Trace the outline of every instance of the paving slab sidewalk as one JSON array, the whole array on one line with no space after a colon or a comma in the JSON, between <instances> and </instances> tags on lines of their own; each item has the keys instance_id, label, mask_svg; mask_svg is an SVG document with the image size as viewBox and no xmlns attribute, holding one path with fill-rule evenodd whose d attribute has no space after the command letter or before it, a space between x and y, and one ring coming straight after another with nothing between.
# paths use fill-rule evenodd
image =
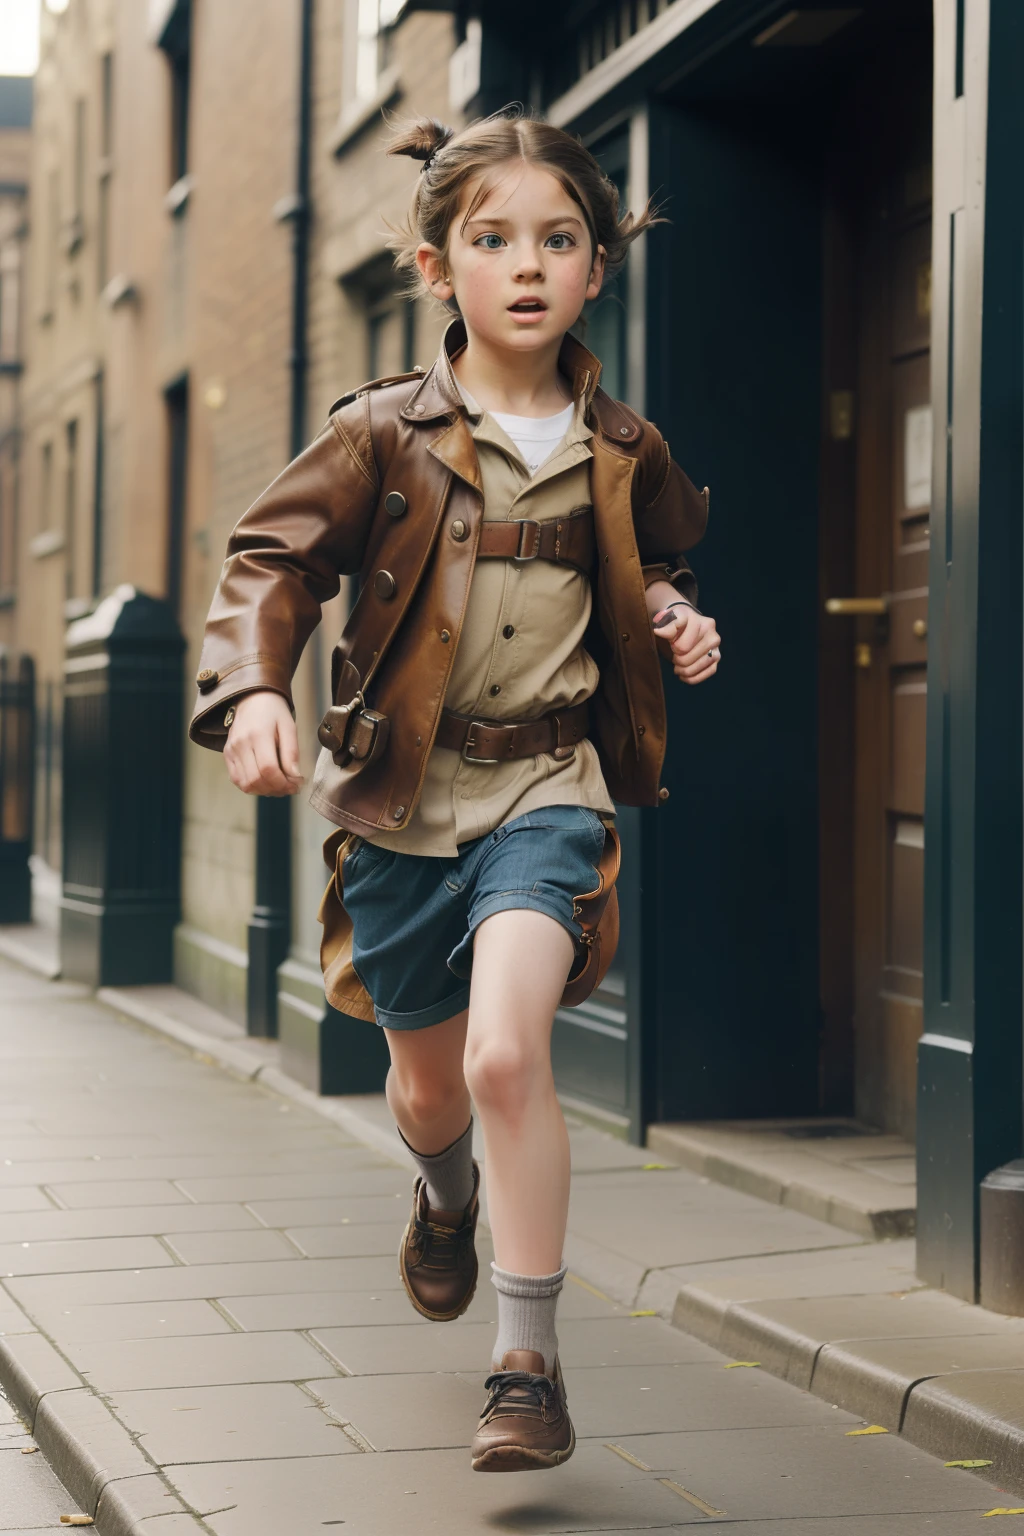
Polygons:
<instances>
[{"instance_id":1,"label":"paving slab sidewalk","mask_svg":"<svg viewBox=\"0 0 1024 1536\"><path fill-rule=\"evenodd\" d=\"M661 1137L656 1149L631 1149L578 1121L572 1127L574 1183L566 1256L576 1277L633 1311L649 1311L738 1358L756 1359L770 1371L947 1459L990 1460L994 1479L1024 1496L1024 1320L999 1316L922 1286L915 1273L913 1239L877 1241L752 1194L669 1162L671 1140ZM173 987L111 989L103 995L111 1005L227 1067L306 1103L390 1157L406 1160L382 1096L318 1099L278 1071L273 1043L248 1040L239 1027Z\"/></svg>"},{"instance_id":2,"label":"paving slab sidewalk","mask_svg":"<svg viewBox=\"0 0 1024 1536\"><path fill-rule=\"evenodd\" d=\"M494 1320L494 1292L484 1283L465 1318L443 1330L417 1319L400 1288L395 1252L409 1197L409 1171L380 1101L320 1101L280 1076L269 1050L185 1020L181 995L89 994L0 963L0 1380L34 1439L101 1535L304 1536L338 1524L360 1534L662 1530L735 1522L766 1536L958 1536L994 1508L1012 1506L1013 1446L993 1458L955 1446L943 1459L992 1458L999 1490L922 1452L898 1434L859 1436L866 1411L831 1396L793 1386L808 1350L771 1354L782 1323L757 1356L725 1335L760 1287L826 1307L840 1280L879 1306L913 1285L908 1244L872 1244L804 1216L723 1188L574 1121L570 1130L576 1174L560 1335L580 1449L558 1474L489 1479L471 1474L465 1447L479 1409ZM967 1328L941 1330L922 1310L916 1342L943 1351L945 1391ZM950 1417L940 1398L916 1400L910 1402L923 1440ZM884 1339L887 1323L871 1316L864 1335ZM760 1359L766 1369L734 1368L736 1361Z\"/></svg>"}]
</instances>

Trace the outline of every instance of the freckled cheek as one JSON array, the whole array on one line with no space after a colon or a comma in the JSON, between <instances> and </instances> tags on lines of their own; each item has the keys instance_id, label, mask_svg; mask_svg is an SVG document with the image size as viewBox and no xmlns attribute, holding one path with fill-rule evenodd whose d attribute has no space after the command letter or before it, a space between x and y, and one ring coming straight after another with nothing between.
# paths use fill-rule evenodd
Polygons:
<instances>
[{"instance_id":1,"label":"freckled cheek","mask_svg":"<svg viewBox=\"0 0 1024 1536\"><path fill-rule=\"evenodd\" d=\"M453 272L453 282L461 307L494 305L500 292L500 280L493 268L486 268L470 260L458 265Z\"/></svg>"}]
</instances>

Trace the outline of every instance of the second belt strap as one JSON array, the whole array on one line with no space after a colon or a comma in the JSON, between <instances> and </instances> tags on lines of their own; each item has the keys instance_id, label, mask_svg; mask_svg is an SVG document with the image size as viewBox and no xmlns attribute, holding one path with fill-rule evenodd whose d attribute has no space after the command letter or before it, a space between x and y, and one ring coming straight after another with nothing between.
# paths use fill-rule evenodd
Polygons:
<instances>
[{"instance_id":1,"label":"second belt strap","mask_svg":"<svg viewBox=\"0 0 1024 1536\"><path fill-rule=\"evenodd\" d=\"M448 709L443 709L435 745L460 752L466 761L490 764L549 753L560 761L572 757L576 747L588 735L589 707L584 703L552 711L532 721L498 722L460 714Z\"/></svg>"}]
</instances>

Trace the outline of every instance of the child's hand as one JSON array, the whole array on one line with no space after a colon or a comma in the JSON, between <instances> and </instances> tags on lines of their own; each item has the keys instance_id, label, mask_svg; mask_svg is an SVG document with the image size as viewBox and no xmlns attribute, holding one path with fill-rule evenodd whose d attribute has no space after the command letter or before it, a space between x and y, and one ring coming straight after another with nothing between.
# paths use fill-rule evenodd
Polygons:
<instances>
[{"instance_id":1,"label":"child's hand","mask_svg":"<svg viewBox=\"0 0 1024 1536\"><path fill-rule=\"evenodd\" d=\"M296 793L303 783L299 762L297 731L288 703L281 694L270 690L258 690L243 696L236 702L224 753L225 762L232 782L245 793L269 796L284 796Z\"/></svg>"},{"instance_id":2,"label":"child's hand","mask_svg":"<svg viewBox=\"0 0 1024 1536\"><path fill-rule=\"evenodd\" d=\"M699 614L692 608L685 606L676 606L657 613L652 620L657 638L664 643L663 650L667 647L676 677L690 685L704 681L716 674L721 656L719 635L712 617Z\"/></svg>"}]
</instances>

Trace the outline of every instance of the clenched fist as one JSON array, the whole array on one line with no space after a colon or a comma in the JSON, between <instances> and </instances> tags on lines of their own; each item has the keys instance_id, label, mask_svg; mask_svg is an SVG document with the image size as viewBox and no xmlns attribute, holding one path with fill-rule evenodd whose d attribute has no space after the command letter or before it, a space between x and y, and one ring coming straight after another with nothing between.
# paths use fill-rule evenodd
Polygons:
<instances>
[{"instance_id":1,"label":"clenched fist","mask_svg":"<svg viewBox=\"0 0 1024 1536\"><path fill-rule=\"evenodd\" d=\"M232 782L245 793L268 796L286 796L296 793L302 785L296 726L288 703L281 694L270 690L257 690L237 700L224 751L224 759Z\"/></svg>"}]
</instances>

